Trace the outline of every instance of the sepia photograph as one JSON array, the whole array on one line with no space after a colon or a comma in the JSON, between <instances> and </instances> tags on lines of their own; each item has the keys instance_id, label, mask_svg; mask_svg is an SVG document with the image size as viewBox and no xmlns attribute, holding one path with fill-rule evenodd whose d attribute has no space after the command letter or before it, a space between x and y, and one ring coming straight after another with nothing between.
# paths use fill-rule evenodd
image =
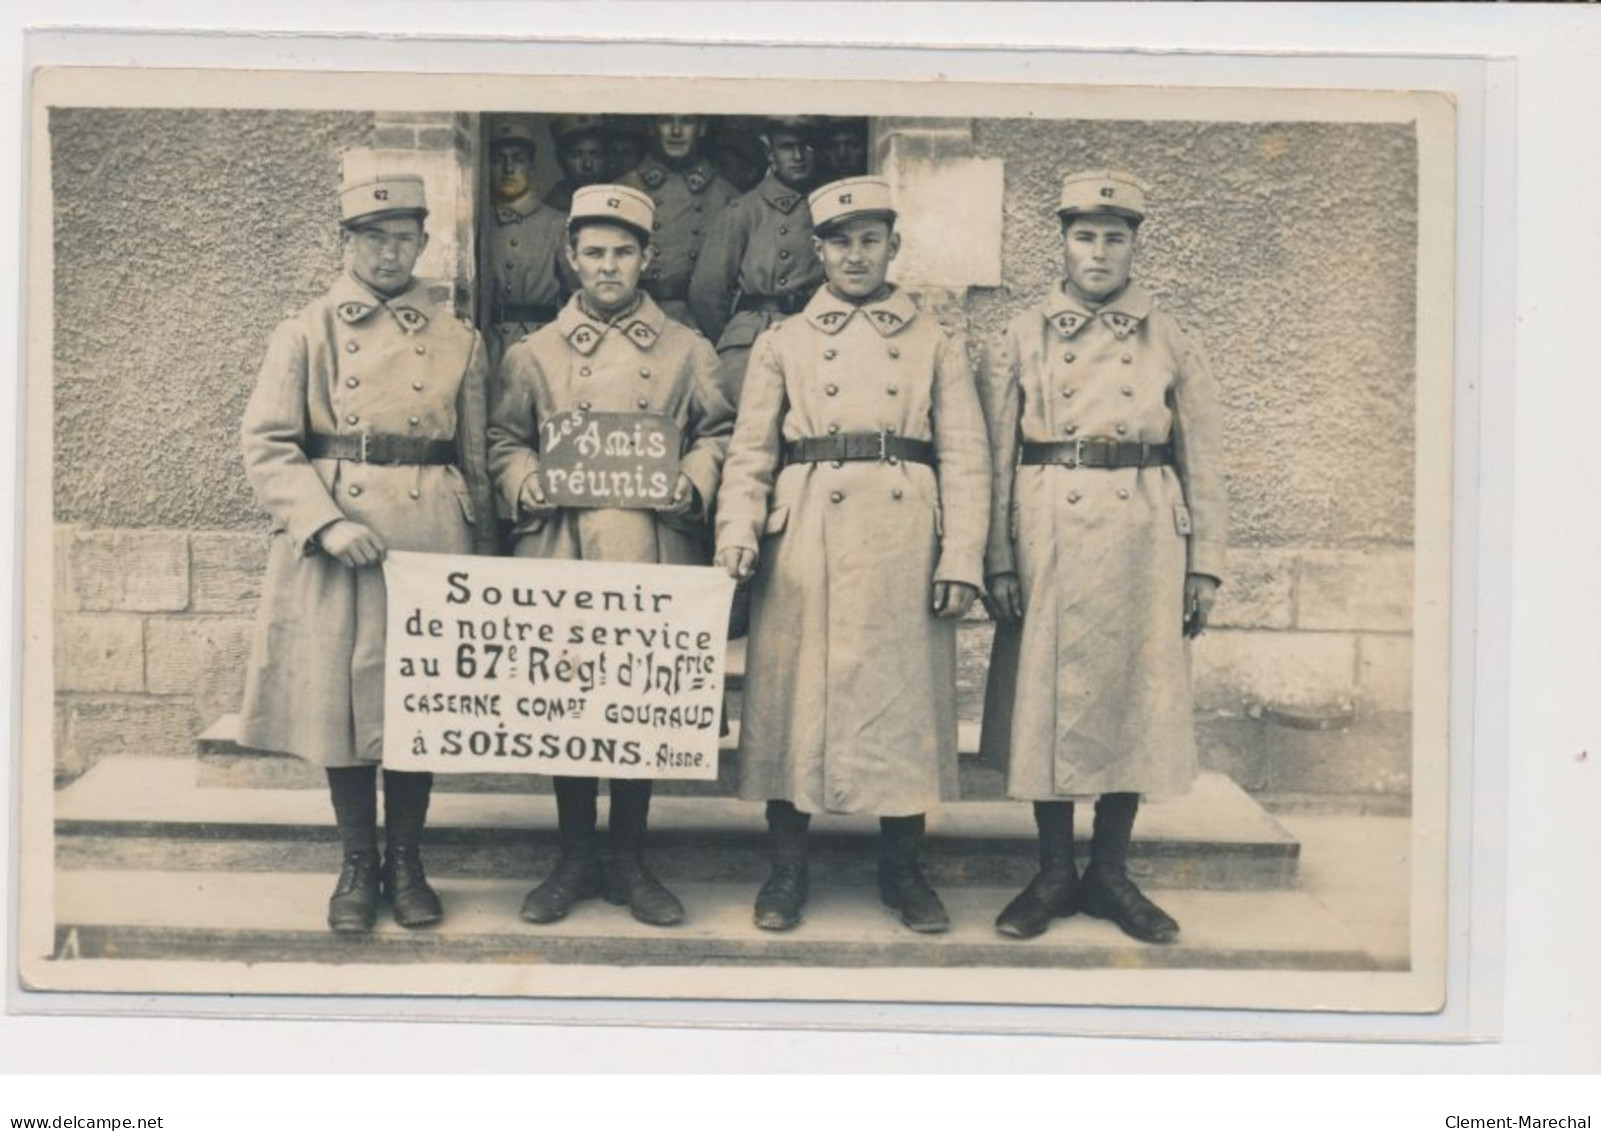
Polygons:
<instances>
[{"instance_id":1,"label":"sepia photograph","mask_svg":"<svg viewBox=\"0 0 1601 1131\"><path fill-rule=\"evenodd\" d=\"M32 82L19 979L39 993L283 995L415 996L1161 1006L1429 1015L1446 1007L1451 672L1457 105L1441 92L576 77L311 74L56 68Z\"/></svg>"}]
</instances>

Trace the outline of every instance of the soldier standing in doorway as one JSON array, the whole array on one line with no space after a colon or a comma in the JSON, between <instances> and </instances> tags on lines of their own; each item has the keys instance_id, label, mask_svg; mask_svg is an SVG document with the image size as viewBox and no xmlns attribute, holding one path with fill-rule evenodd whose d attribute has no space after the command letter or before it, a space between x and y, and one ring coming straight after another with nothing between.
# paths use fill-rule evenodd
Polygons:
<instances>
[{"instance_id":1,"label":"soldier standing in doorway","mask_svg":"<svg viewBox=\"0 0 1601 1131\"><path fill-rule=\"evenodd\" d=\"M555 115L550 121L550 131L555 143L557 160L564 176L545 194L544 203L564 214L570 210L574 193L580 188L605 182L611 157L608 147L607 129L603 116L594 114Z\"/></svg>"},{"instance_id":2,"label":"soldier standing in doorway","mask_svg":"<svg viewBox=\"0 0 1601 1131\"><path fill-rule=\"evenodd\" d=\"M816 183L819 169L814 134L817 122L812 118L771 118L763 134L770 170L761 183L723 210L708 233L689 285L689 302L700 330L716 343L726 385L736 400L754 340L763 330L802 310L823 280L823 271L813 247L813 225L805 193Z\"/></svg>"},{"instance_id":3,"label":"soldier standing in doorway","mask_svg":"<svg viewBox=\"0 0 1601 1131\"><path fill-rule=\"evenodd\" d=\"M880 898L915 932L948 930L949 916L920 867L926 811L956 791L955 625L978 596L991 488L983 418L963 346L885 278L900 243L889 185L877 178L857 178L828 185L811 196L818 254L828 280L799 314L758 338L747 375L717 515L717 564L751 586L750 644L740 742L740 796L766 802L773 867L755 902L755 922L764 929L783 930L799 924L808 892L807 835L812 813L871 813L880 816Z\"/></svg>"},{"instance_id":4,"label":"soldier standing in doorway","mask_svg":"<svg viewBox=\"0 0 1601 1131\"><path fill-rule=\"evenodd\" d=\"M500 369L489 426L489 460L501 502L515 520L514 554L521 557L705 565L708 540L705 524L718 484L734 411L721 389L715 352L704 338L669 318L638 285L652 251L653 207L649 197L624 185L595 185L578 190L568 222L570 264L582 286L554 322L511 347ZM554 780L559 826L559 859L550 875L526 895L522 918L540 924L561 920L575 903L602 893L611 903L627 905L639 921L664 927L684 919L682 903L646 868L644 846L653 782L613 778L610 784L610 853L603 863L596 840L598 779L562 776ZM539 431L542 420L570 411L659 413L675 418L683 438L679 480L670 506L660 510L611 508L557 509L550 505L541 489Z\"/></svg>"},{"instance_id":5,"label":"soldier standing in doorway","mask_svg":"<svg viewBox=\"0 0 1601 1131\"><path fill-rule=\"evenodd\" d=\"M829 118L820 133L820 147L823 159L831 177L837 179L865 175L867 171L867 125L864 118Z\"/></svg>"},{"instance_id":6,"label":"soldier standing in doorway","mask_svg":"<svg viewBox=\"0 0 1601 1131\"><path fill-rule=\"evenodd\" d=\"M490 144L493 217L487 232L488 339L491 363L496 366L510 344L553 320L570 285L565 260L565 215L536 197L531 179L537 147L525 122L503 119L493 127Z\"/></svg>"},{"instance_id":7,"label":"soldier standing in doorway","mask_svg":"<svg viewBox=\"0 0 1601 1131\"><path fill-rule=\"evenodd\" d=\"M397 174L347 178L340 195L348 271L328 292L276 328L241 426L244 461L251 484L275 523L241 711L239 742L249 747L292 753L325 767L343 852L342 872L328 905L328 925L337 932L370 931L382 893L401 927L424 927L442 918L442 904L424 874L419 845L431 793L432 773L383 770L385 856L378 853L376 783L383 750L386 591L380 563L389 549L447 553L494 552L484 445L486 362L481 338L412 274L426 245L424 188L421 177Z\"/></svg>"},{"instance_id":8,"label":"soldier standing in doorway","mask_svg":"<svg viewBox=\"0 0 1601 1131\"><path fill-rule=\"evenodd\" d=\"M688 302L690 280L707 233L714 221L740 194L720 177L702 152L708 121L699 115L667 115L654 120L652 150L639 167L620 182L650 194L655 204L654 258L646 270L642 286L671 318L698 329Z\"/></svg>"},{"instance_id":9,"label":"soldier standing in doorway","mask_svg":"<svg viewBox=\"0 0 1601 1131\"><path fill-rule=\"evenodd\" d=\"M1203 631L1222 576L1226 530L1219 390L1198 344L1130 276L1138 230L1146 215L1146 186L1126 172L1094 171L1065 178L1058 209L1064 240L1065 278L1043 304L1014 318L986 364L982 384L994 462L994 493L986 569L991 611L1000 623L987 696L984 747L1006 750L1008 793L1034 805L1041 870L996 919L1001 934L1028 939L1075 911L1110 920L1135 939L1162 944L1177 939L1179 925L1135 886L1126 867L1140 795L1185 793L1192 784L1197 760L1186 640ZM1089 864L1080 878L1074 858L1074 801L1096 797Z\"/></svg>"},{"instance_id":10,"label":"soldier standing in doorway","mask_svg":"<svg viewBox=\"0 0 1601 1131\"><path fill-rule=\"evenodd\" d=\"M607 174L605 180L612 183L626 183L625 178L640 166L649 148L651 137L650 119L644 116L628 114L605 115L607 158Z\"/></svg>"}]
</instances>

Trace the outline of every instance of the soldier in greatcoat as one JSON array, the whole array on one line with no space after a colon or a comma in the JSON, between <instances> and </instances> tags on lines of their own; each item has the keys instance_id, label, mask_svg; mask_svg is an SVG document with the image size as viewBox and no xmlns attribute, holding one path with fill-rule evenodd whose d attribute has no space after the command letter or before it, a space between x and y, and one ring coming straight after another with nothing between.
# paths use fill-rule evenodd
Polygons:
<instances>
[{"instance_id":1,"label":"soldier in greatcoat","mask_svg":"<svg viewBox=\"0 0 1601 1131\"><path fill-rule=\"evenodd\" d=\"M784 930L799 923L807 893L806 843L811 814L867 812L881 817L879 894L914 931L945 931L950 919L919 865L926 812L956 790L955 627L979 592L990 495L988 458L982 414L963 345L885 279L900 242L890 190L882 179L860 178L827 185L811 197L818 253L829 280L799 315L767 331L755 343L718 504L717 563L751 585L751 625L740 740L740 796L766 802L773 867L755 902L757 926Z\"/></svg>"},{"instance_id":2,"label":"soldier in greatcoat","mask_svg":"<svg viewBox=\"0 0 1601 1131\"><path fill-rule=\"evenodd\" d=\"M493 215L487 229L488 342L492 368L514 342L553 320L566 294L572 290L565 260L566 214L540 200L533 190L532 174L536 153L535 141L525 122L504 118L494 126L490 142Z\"/></svg>"},{"instance_id":3,"label":"soldier in greatcoat","mask_svg":"<svg viewBox=\"0 0 1601 1131\"><path fill-rule=\"evenodd\" d=\"M272 336L241 429L248 478L275 525L246 684L238 739L245 746L291 753L326 767L345 862L327 911L335 931L366 931L374 924L381 889L402 927L423 926L441 918L441 903L426 879L418 847L433 781L431 773L383 771L386 851L380 864L376 827L376 771L383 753L383 687L386 623L385 585L380 563L388 549L453 553L494 551L484 442L486 363L481 338L412 273L426 244L424 182L410 174L348 178L340 196L348 269L329 291L280 325Z\"/></svg>"},{"instance_id":4,"label":"soldier in greatcoat","mask_svg":"<svg viewBox=\"0 0 1601 1131\"><path fill-rule=\"evenodd\" d=\"M624 185L598 185L578 190L569 220L569 261L582 286L554 322L510 348L495 384L489 431L489 461L504 511L516 517L514 554L522 557L706 565L709 540L704 525L717 488L735 410L720 387L716 353L703 337L669 318L638 285L650 255L653 207L650 197ZM559 858L551 874L527 895L521 916L534 923L557 922L578 901L602 894L648 924L669 925L683 920L683 906L645 865L644 850L652 781L613 779L610 784L610 853L603 863L596 839L598 780L594 777L561 777L553 782L558 810ZM540 484L539 428L542 420L570 411L662 413L677 420L683 439L679 479L672 503L666 509L556 509L546 500Z\"/></svg>"},{"instance_id":5,"label":"soldier in greatcoat","mask_svg":"<svg viewBox=\"0 0 1601 1131\"><path fill-rule=\"evenodd\" d=\"M727 386L737 398L755 338L764 330L803 309L824 278L813 244L813 225L806 194L818 182L819 166L814 134L818 121L810 117L769 118L762 135L770 167L765 179L719 214L706 236L689 284L689 300L697 325L716 345Z\"/></svg>"},{"instance_id":6,"label":"soldier in greatcoat","mask_svg":"<svg viewBox=\"0 0 1601 1131\"><path fill-rule=\"evenodd\" d=\"M567 114L554 116L550 122L550 131L555 143L557 161L562 171L562 178L546 192L543 202L565 215L569 210L575 193L579 188L606 182L609 165L612 159L609 147L609 134L604 116L596 114Z\"/></svg>"},{"instance_id":7,"label":"soldier in greatcoat","mask_svg":"<svg viewBox=\"0 0 1601 1131\"><path fill-rule=\"evenodd\" d=\"M689 283L707 234L716 218L740 195L736 189L722 178L702 152L708 119L697 115L666 115L654 120L652 146L642 163L619 182L649 193L655 204L652 260L645 272L642 287L670 317L698 329L688 301Z\"/></svg>"},{"instance_id":8,"label":"soldier in greatcoat","mask_svg":"<svg viewBox=\"0 0 1601 1131\"><path fill-rule=\"evenodd\" d=\"M1146 188L1127 172L1092 171L1066 177L1060 199L1066 277L1044 302L1014 319L987 360L981 380L994 462L994 495L985 569L991 609L999 623L987 697L984 748L1006 752L1009 795L1034 803L1042 866L1033 881L1000 914L996 927L1005 935L1027 939L1076 911L1111 920L1135 939L1163 943L1176 939L1179 926L1129 880L1126 863L1140 796L1182 794L1192 785L1197 763L1186 640L1203 630L1223 574L1226 525L1219 390L1199 345L1130 275L1138 228L1146 215ZM1078 877L1073 844L1074 800L1097 797L1088 866Z\"/></svg>"}]
</instances>

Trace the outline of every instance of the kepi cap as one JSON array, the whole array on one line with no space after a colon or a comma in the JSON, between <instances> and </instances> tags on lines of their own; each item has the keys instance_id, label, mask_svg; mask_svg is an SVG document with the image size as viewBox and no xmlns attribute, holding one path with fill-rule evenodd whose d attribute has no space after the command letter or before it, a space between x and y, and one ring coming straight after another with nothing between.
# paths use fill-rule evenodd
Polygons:
<instances>
[{"instance_id":1,"label":"kepi cap","mask_svg":"<svg viewBox=\"0 0 1601 1131\"><path fill-rule=\"evenodd\" d=\"M833 182L814 191L808 199L815 232L819 235L847 220L865 216L875 216L893 221L897 215L891 190L887 181L878 177L854 177Z\"/></svg>"},{"instance_id":2,"label":"kepi cap","mask_svg":"<svg viewBox=\"0 0 1601 1131\"><path fill-rule=\"evenodd\" d=\"M507 144L524 144L531 148L536 148L536 144L532 131L527 123L520 120L503 118L495 122L491 130L490 141L491 146Z\"/></svg>"},{"instance_id":3,"label":"kepi cap","mask_svg":"<svg viewBox=\"0 0 1601 1131\"><path fill-rule=\"evenodd\" d=\"M791 116L769 116L762 123L761 133L766 137L775 132L788 132L798 134L809 140L815 137L824 120L819 116L795 115Z\"/></svg>"},{"instance_id":4,"label":"kepi cap","mask_svg":"<svg viewBox=\"0 0 1601 1131\"><path fill-rule=\"evenodd\" d=\"M370 172L347 178L340 192L341 223L348 227L362 222L401 216L414 216L420 220L427 216L423 177L413 174L374 174Z\"/></svg>"},{"instance_id":5,"label":"kepi cap","mask_svg":"<svg viewBox=\"0 0 1601 1131\"><path fill-rule=\"evenodd\" d=\"M635 232L645 242L649 241L653 225L655 207L651 196L632 188L616 184L600 184L578 188L573 195L567 225L570 234L583 224L601 222L618 224Z\"/></svg>"},{"instance_id":6,"label":"kepi cap","mask_svg":"<svg viewBox=\"0 0 1601 1131\"><path fill-rule=\"evenodd\" d=\"M1128 172L1113 170L1095 170L1070 174L1064 178L1057 215L1062 218L1077 215L1100 214L1118 215L1138 221L1145 219L1147 184Z\"/></svg>"},{"instance_id":7,"label":"kepi cap","mask_svg":"<svg viewBox=\"0 0 1601 1131\"><path fill-rule=\"evenodd\" d=\"M549 130L557 144L562 144L570 138L580 134L589 133L603 134L606 129L606 121L602 115L594 114L569 114L552 117Z\"/></svg>"}]
</instances>

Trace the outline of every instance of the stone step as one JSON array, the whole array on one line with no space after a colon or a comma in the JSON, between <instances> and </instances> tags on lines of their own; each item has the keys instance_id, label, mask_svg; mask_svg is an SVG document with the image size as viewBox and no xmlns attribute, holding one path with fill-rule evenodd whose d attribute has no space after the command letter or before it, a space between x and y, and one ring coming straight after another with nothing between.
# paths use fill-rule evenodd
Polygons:
<instances>
[{"instance_id":1,"label":"stone step","mask_svg":"<svg viewBox=\"0 0 1601 1131\"><path fill-rule=\"evenodd\" d=\"M686 923L671 929L649 928L599 899L580 904L561 924L525 925L517 915L527 884L509 879L442 879L437 885L447 909L444 923L427 931L404 931L386 920L371 934L353 939L328 932L323 920L331 878L291 873L64 871L56 879L57 953L84 959L353 963L496 963L499 967L575 964L686 966L1105 968L1361 971L1381 965L1318 902L1298 892L1150 892L1183 926L1179 943L1155 947L1130 940L1109 924L1082 916L1055 923L1046 935L1025 942L1003 939L991 924L1012 891L987 887L952 888L943 894L954 923L948 934L922 937L902 927L865 886L816 886L801 928L782 934L759 931L751 922L751 892L728 884L680 884L677 889L689 913Z\"/></svg>"},{"instance_id":2,"label":"stone step","mask_svg":"<svg viewBox=\"0 0 1601 1131\"><path fill-rule=\"evenodd\" d=\"M196 784L194 764L186 759L110 758L56 794L57 860L63 868L330 873L338 856L326 792L303 789L232 789ZM1244 890L1294 887L1300 846L1281 825L1224 775L1206 774L1187 797L1145 804L1129 866L1140 882L1185 889ZM555 807L548 793L437 793L432 803L426 840L431 870L440 876L527 878L543 874L554 854ZM705 881L759 884L767 869L763 807L734 799L662 796L652 802L651 859L663 878L675 883ZM1035 837L1030 806L1010 801L963 801L947 804L929 816L928 867L937 884L1021 886L1035 870ZM877 821L867 816L819 816L813 821L812 854L821 881L870 884L875 865ZM1087 811L1079 829L1081 843L1090 831Z\"/></svg>"}]
</instances>

